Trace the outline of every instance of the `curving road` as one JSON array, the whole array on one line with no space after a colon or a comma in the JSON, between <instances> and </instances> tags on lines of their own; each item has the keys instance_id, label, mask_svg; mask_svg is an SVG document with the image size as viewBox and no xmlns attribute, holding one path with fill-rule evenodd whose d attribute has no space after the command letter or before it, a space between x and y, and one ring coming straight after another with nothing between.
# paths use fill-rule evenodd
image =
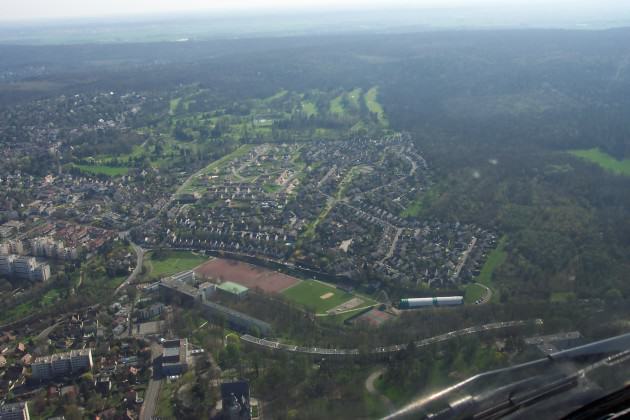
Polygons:
<instances>
[{"instance_id":1,"label":"curving road","mask_svg":"<svg viewBox=\"0 0 630 420\"><path fill-rule=\"evenodd\" d=\"M130 245L131 244L136 254L136 266L132 272L125 281L121 284L115 289L114 294L115 295L126 286L132 282L140 273L142 269L144 255L145 251L142 247L130 241Z\"/></svg>"},{"instance_id":2,"label":"curving road","mask_svg":"<svg viewBox=\"0 0 630 420\"><path fill-rule=\"evenodd\" d=\"M389 413L395 412L395 407L391 400L377 390L375 386L375 381L386 372L386 368L380 368L374 372L369 375L365 382L365 387L368 393L375 396L379 398L386 407Z\"/></svg>"},{"instance_id":3,"label":"curving road","mask_svg":"<svg viewBox=\"0 0 630 420\"><path fill-rule=\"evenodd\" d=\"M246 334L241 336L241 340L246 342L269 350L312 355L324 357L328 356L357 357L363 354L357 349L338 349L323 347L308 347L286 344L274 341L259 338ZM539 326L543 324L543 319L526 320L499 322L470 327L460 330L453 331L443 334L414 342L415 346L420 348L428 345L449 340L457 337L500 329L530 325L535 325ZM369 350L368 354L376 355L381 354L395 353L403 350L407 348L407 344L401 344L383 347L379 347Z\"/></svg>"},{"instance_id":4,"label":"curving road","mask_svg":"<svg viewBox=\"0 0 630 420\"><path fill-rule=\"evenodd\" d=\"M485 293L481 300L479 304L485 304L490 302L492 298L493 294L493 293L492 289L491 289L485 285L480 283L473 283L476 285L485 289Z\"/></svg>"}]
</instances>

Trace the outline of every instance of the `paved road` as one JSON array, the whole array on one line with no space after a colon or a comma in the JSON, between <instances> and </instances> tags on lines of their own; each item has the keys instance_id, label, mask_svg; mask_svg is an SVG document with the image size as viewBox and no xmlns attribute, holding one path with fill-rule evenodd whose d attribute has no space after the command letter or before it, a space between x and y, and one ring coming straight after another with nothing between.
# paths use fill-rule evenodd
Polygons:
<instances>
[{"instance_id":1,"label":"paved road","mask_svg":"<svg viewBox=\"0 0 630 420\"><path fill-rule=\"evenodd\" d=\"M155 373L150 380L145 395L143 404L140 411L139 420L150 420L155 416L156 408L159 396L159 392L161 387L162 379L156 379ZM152 343L151 347L152 357L152 363L161 353L161 347L156 343Z\"/></svg>"},{"instance_id":2,"label":"paved road","mask_svg":"<svg viewBox=\"0 0 630 420\"><path fill-rule=\"evenodd\" d=\"M375 381L387 370L384 368L380 368L368 376L365 382L365 387L368 392L372 395L377 396L383 403L387 408L389 414L395 411L395 407L389 398L388 398L377 390L375 386Z\"/></svg>"},{"instance_id":3,"label":"paved road","mask_svg":"<svg viewBox=\"0 0 630 420\"><path fill-rule=\"evenodd\" d=\"M241 340L254 345L275 351L286 351L292 353L308 354L312 355L325 356L357 357L363 354L357 349L339 349L324 347L309 347L285 344L280 342L258 338L247 334L241 336ZM534 325L539 326L543 324L543 319L535 319L526 321L522 320L514 321L498 322L470 327L460 330L453 331L443 334L413 342L419 348L463 336L506 328L518 327L528 325ZM374 348L367 352L373 355L383 355L398 352L407 348L407 344L400 344Z\"/></svg>"},{"instance_id":4,"label":"paved road","mask_svg":"<svg viewBox=\"0 0 630 420\"><path fill-rule=\"evenodd\" d=\"M43 330L35 337L35 341L40 341L48 338L48 336L53 330L63 324L63 320L61 320Z\"/></svg>"},{"instance_id":5,"label":"paved road","mask_svg":"<svg viewBox=\"0 0 630 420\"><path fill-rule=\"evenodd\" d=\"M485 304L490 302L492 298L493 294L492 290L490 288L483 284L479 283L473 283L476 285L485 289L485 293L481 300L479 304Z\"/></svg>"},{"instance_id":6,"label":"paved road","mask_svg":"<svg viewBox=\"0 0 630 420\"><path fill-rule=\"evenodd\" d=\"M400 228L396 228L396 232L391 244L387 253L380 262L383 263L387 260L391 258L394 254L398 240L404 229Z\"/></svg>"},{"instance_id":7,"label":"paved road","mask_svg":"<svg viewBox=\"0 0 630 420\"><path fill-rule=\"evenodd\" d=\"M140 273L142 269L144 254L144 249L132 242L130 242L136 254L137 259L136 260L136 266L133 271L123 283L116 288L114 294L116 294L126 286L132 282Z\"/></svg>"}]
</instances>

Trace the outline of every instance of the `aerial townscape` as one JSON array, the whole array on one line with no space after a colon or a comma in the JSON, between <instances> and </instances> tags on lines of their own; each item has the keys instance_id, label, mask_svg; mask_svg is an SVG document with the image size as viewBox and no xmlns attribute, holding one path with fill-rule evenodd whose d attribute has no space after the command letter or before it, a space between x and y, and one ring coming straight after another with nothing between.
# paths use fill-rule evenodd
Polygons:
<instances>
[{"instance_id":1,"label":"aerial townscape","mask_svg":"<svg viewBox=\"0 0 630 420\"><path fill-rule=\"evenodd\" d=\"M621 107L626 99L610 94L609 83L630 86L621 66L614 83L573 67L574 63L622 62L618 48L599 49L600 33L565 32L562 37L589 40L582 47L566 42L567 55L557 54L553 34L505 30L511 46L482 31L291 36L214 40L132 40L148 42L70 42L11 45L0 30L0 327L0 420L45 419L324 419L383 418L424 396L483 372L543 358L550 360L565 349L623 332L630 321L628 160L627 117ZM591 387L603 390L619 377L609 372L588 380ZM572 68L570 84L560 76ZM590 81L595 87L572 92Z\"/></svg>"}]
</instances>

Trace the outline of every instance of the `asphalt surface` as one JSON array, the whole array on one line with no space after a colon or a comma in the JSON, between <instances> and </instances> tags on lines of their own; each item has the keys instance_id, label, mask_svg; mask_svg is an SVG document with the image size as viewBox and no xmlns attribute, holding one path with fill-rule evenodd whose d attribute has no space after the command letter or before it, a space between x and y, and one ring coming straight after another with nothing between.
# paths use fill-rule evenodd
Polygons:
<instances>
[{"instance_id":1,"label":"asphalt surface","mask_svg":"<svg viewBox=\"0 0 630 420\"><path fill-rule=\"evenodd\" d=\"M155 371L150 380L144 397L144 401L141 409L139 419L142 420L151 420L155 415L162 379L156 379ZM156 343L152 343L151 347L152 359L152 363L161 353L161 347ZM153 369L155 370L155 365Z\"/></svg>"},{"instance_id":2,"label":"asphalt surface","mask_svg":"<svg viewBox=\"0 0 630 420\"><path fill-rule=\"evenodd\" d=\"M357 349L338 349L328 348L324 346L320 347L309 347L285 344L277 341L268 340L245 334L240 337L242 341L274 351L281 351L322 356L339 356L352 357L361 356L361 352ZM500 322L470 327L460 330L453 331L443 334L414 342L415 346L420 348L428 345L449 340L457 337L489 331L506 328L518 327L528 325L542 325L544 320L538 319L525 321L521 320L515 321ZM394 345L374 348L367 352L374 355L399 352L407 348L407 344Z\"/></svg>"},{"instance_id":3,"label":"asphalt surface","mask_svg":"<svg viewBox=\"0 0 630 420\"><path fill-rule=\"evenodd\" d=\"M116 288L114 294L116 294L126 286L132 282L140 273L142 269L144 254L144 249L132 242L130 242L136 254L136 266L133 271L123 283Z\"/></svg>"},{"instance_id":4,"label":"asphalt surface","mask_svg":"<svg viewBox=\"0 0 630 420\"><path fill-rule=\"evenodd\" d=\"M372 395L377 396L387 408L388 412L391 413L395 411L395 407L389 398L382 394L377 390L375 386L375 382L381 375L385 373L386 368L381 368L369 375L365 382L365 387L368 393Z\"/></svg>"},{"instance_id":5,"label":"asphalt surface","mask_svg":"<svg viewBox=\"0 0 630 420\"><path fill-rule=\"evenodd\" d=\"M476 285L485 289L485 293L484 295L480 300L479 304L485 304L490 302L492 298L493 294L492 290L488 287L480 283L473 283Z\"/></svg>"}]
</instances>

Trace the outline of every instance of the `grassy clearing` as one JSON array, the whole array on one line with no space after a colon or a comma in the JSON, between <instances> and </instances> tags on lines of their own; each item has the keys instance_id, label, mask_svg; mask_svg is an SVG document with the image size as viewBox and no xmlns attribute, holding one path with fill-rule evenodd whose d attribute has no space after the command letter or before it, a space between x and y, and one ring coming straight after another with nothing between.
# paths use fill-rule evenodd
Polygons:
<instances>
[{"instance_id":1,"label":"grassy clearing","mask_svg":"<svg viewBox=\"0 0 630 420\"><path fill-rule=\"evenodd\" d=\"M41 299L41 302L42 306L49 306L55 302L59 299L61 294L59 289L52 289L46 293Z\"/></svg>"},{"instance_id":2,"label":"grassy clearing","mask_svg":"<svg viewBox=\"0 0 630 420\"><path fill-rule=\"evenodd\" d=\"M483 297L485 294L485 289L477 284L470 284L466 286L464 296L464 302L468 304L472 304Z\"/></svg>"},{"instance_id":3,"label":"grassy clearing","mask_svg":"<svg viewBox=\"0 0 630 420\"><path fill-rule=\"evenodd\" d=\"M338 289L336 287L314 280L306 280L286 290L282 293L285 297L318 313L323 313L351 299L353 295ZM323 299L322 296L332 293L330 297Z\"/></svg>"},{"instance_id":4,"label":"grassy clearing","mask_svg":"<svg viewBox=\"0 0 630 420\"><path fill-rule=\"evenodd\" d=\"M414 200L402 211L401 216L402 217L418 217L421 213L424 207L423 202L422 200Z\"/></svg>"},{"instance_id":5,"label":"grassy clearing","mask_svg":"<svg viewBox=\"0 0 630 420\"><path fill-rule=\"evenodd\" d=\"M33 301L28 301L21 304L8 309L2 311L0 315L0 321L6 322L22 318L27 316L33 313Z\"/></svg>"},{"instance_id":6,"label":"grassy clearing","mask_svg":"<svg viewBox=\"0 0 630 420\"><path fill-rule=\"evenodd\" d=\"M388 124L386 116L384 111L381 105L378 101L377 96L378 98L378 87L372 87L364 96L365 101L366 105L370 112L377 113L379 121L382 125L387 126Z\"/></svg>"},{"instance_id":7,"label":"grassy clearing","mask_svg":"<svg viewBox=\"0 0 630 420\"><path fill-rule=\"evenodd\" d=\"M309 101L303 101L301 105L303 113L307 115L308 117L312 116L317 115L317 108L315 104L313 102Z\"/></svg>"},{"instance_id":8,"label":"grassy clearing","mask_svg":"<svg viewBox=\"0 0 630 420\"><path fill-rule=\"evenodd\" d=\"M333 99L330 103L330 112L334 114L341 115L345 114L345 110L342 103L343 97L345 93L340 95Z\"/></svg>"},{"instance_id":9,"label":"grassy clearing","mask_svg":"<svg viewBox=\"0 0 630 420\"><path fill-rule=\"evenodd\" d=\"M360 99L361 101L362 90L361 88L357 88L349 92L349 93L347 97L349 102L352 106L354 109L358 110L360 106L359 103Z\"/></svg>"},{"instance_id":10,"label":"grassy clearing","mask_svg":"<svg viewBox=\"0 0 630 420\"><path fill-rule=\"evenodd\" d=\"M285 89L281 89L281 90L272 96L265 99L264 101L267 102L276 100L281 98L287 94L289 92Z\"/></svg>"},{"instance_id":11,"label":"grassy clearing","mask_svg":"<svg viewBox=\"0 0 630 420\"><path fill-rule=\"evenodd\" d=\"M552 292L550 296L550 301L553 303L567 303L576 300L576 296L575 293L571 292Z\"/></svg>"},{"instance_id":12,"label":"grassy clearing","mask_svg":"<svg viewBox=\"0 0 630 420\"><path fill-rule=\"evenodd\" d=\"M504 235L500 240L497 247L490 253L476 281L492 289L493 293L492 301L496 301L498 298L498 293L496 288L493 283L493 276L494 270L504 262L507 258L507 253L505 250L505 246L508 238Z\"/></svg>"},{"instance_id":13,"label":"grassy clearing","mask_svg":"<svg viewBox=\"0 0 630 420\"><path fill-rule=\"evenodd\" d=\"M280 185L276 184L264 184L263 187L262 187L264 191L271 194L274 193L278 192L282 187Z\"/></svg>"},{"instance_id":14,"label":"grassy clearing","mask_svg":"<svg viewBox=\"0 0 630 420\"><path fill-rule=\"evenodd\" d=\"M175 391L176 391L178 382L171 382L167 380L163 380L161 384L159 394L158 401L156 409L156 416L163 418L174 418L174 407L172 403L172 399Z\"/></svg>"},{"instance_id":15,"label":"grassy clearing","mask_svg":"<svg viewBox=\"0 0 630 420\"><path fill-rule=\"evenodd\" d=\"M194 268L208 260L207 256L193 254L192 252L186 251L164 251L165 256L163 258L159 258L153 253L148 253L147 264L149 270L148 274L153 277L162 277L167 276Z\"/></svg>"},{"instance_id":16,"label":"grassy clearing","mask_svg":"<svg viewBox=\"0 0 630 420\"><path fill-rule=\"evenodd\" d=\"M171 115L175 113L177 109L182 98L177 98L170 100L169 107L170 113Z\"/></svg>"},{"instance_id":17,"label":"grassy clearing","mask_svg":"<svg viewBox=\"0 0 630 420\"><path fill-rule=\"evenodd\" d=\"M596 148L593 149L568 151L570 154L598 165L602 168L612 173L619 175L630 176L630 159L618 160L604 152Z\"/></svg>"},{"instance_id":18,"label":"grassy clearing","mask_svg":"<svg viewBox=\"0 0 630 420\"><path fill-rule=\"evenodd\" d=\"M87 173L98 175L106 175L112 177L125 175L129 173L129 168L125 167L116 167L101 165L87 165L71 164L71 166L80 170Z\"/></svg>"}]
</instances>

